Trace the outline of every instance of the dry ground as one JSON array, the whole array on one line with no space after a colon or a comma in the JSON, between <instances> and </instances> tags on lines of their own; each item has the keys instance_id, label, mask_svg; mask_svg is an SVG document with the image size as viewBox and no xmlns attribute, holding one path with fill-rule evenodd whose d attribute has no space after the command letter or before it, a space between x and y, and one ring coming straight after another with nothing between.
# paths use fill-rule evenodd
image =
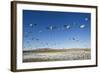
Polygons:
<instances>
[{"instance_id":1,"label":"dry ground","mask_svg":"<svg viewBox=\"0 0 100 73\"><path fill-rule=\"evenodd\" d=\"M45 50L39 50L27 51L23 51L23 62L36 62L51 61L57 61L72 60L82 60L91 59L91 50L89 49L63 49L57 50L59 49L53 50L54 49L47 50L49 49Z\"/></svg>"}]
</instances>

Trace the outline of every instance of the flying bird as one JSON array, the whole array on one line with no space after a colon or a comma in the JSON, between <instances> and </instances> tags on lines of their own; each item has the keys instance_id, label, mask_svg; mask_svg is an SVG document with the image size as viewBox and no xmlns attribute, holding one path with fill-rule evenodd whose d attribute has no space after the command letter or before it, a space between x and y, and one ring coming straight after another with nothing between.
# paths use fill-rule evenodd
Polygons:
<instances>
[{"instance_id":1,"label":"flying bird","mask_svg":"<svg viewBox=\"0 0 100 73\"><path fill-rule=\"evenodd\" d=\"M72 39L72 40L76 40L74 36Z\"/></svg>"},{"instance_id":2,"label":"flying bird","mask_svg":"<svg viewBox=\"0 0 100 73\"><path fill-rule=\"evenodd\" d=\"M38 24L29 24L30 27L36 26Z\"/></svg>"},{"instance_id":3,"label":"flying bird","mask_svg":"<svg viewBox=\"0 0 100 73\"><path fill-rule=\"evenodd\" d=\"M35 39L38 41L39 41L39 39Z\"/></svg>"},{"instance_id":4,"label":"flying bird","mask_svg":"<svg viewBox=\"0 0 100 73\"><path fill-rule=\"evenodd\" d=\"M43 31L41 30L38 32L41 33Z\"/></svg>"},{"instance_id":5,"label":"flying bird","mask_svg":"<svg viewBox=\"0 0 100 73\"><path fill-rule=\"evenodd\" d=\"M30 27L34 26L32 25L34 24L29 24Z\"/></svg>"},{"instance_id":6,"label":"flying bird","mask_svg":"<svg viewBox=\"0 0 100 73\"><path fill-rule=\"evenodd\" d=\"M35 38L32 38L33 41Z\"/></svg>"},{"instance_id":7,"label":"flying bird","mask_svg":"<svg viewBox=\"0 0 100 73\"><path fill-rule=\"evenodd\" d=\"M85 25L80 25L80 29L86 28L85 27Z\"/></svg>"},{"instance_id":8,"label":"flying bird","mask_svg":"<svg viewBox=\"0 0 100 73\"><path fill-rule=\"evenodd\" d=\"M88 21L88 18L85 18L85 21Z\"/></svg>"},{"instance_id":9,"label":"flying bird","mask_svg":"<svg viewBox=\"0 0 100 73\"><path fill-rule=\"evenodd\" d=\"M35 27L37 24L34 24Z\"/></svg>"},{"instance_id":10,"label":"flying bird","mask_svg":"<svg viewBox=\"0 0 100 73\"><path fill-rule=\"evenodd\" d=\"M70 25L64 25L65 30L66 29L70 29Z\"/></svg>"},{"instance_id":11,"label":"flying bird","mask_svg":"<svg viewBox=\"0 0 100 73\"><path fill-rule=\"evenodd\" d=\"M55 26L50 26L48 27L47 28L47 29L52 31L53 30L58 28Z\"/></svg>"},{"instance_id":12,"label":"flying bird","mask_svg":"<svg viewBox=\"0 0 100 73\"><path fill-rule=\"evenodd\" d=\"M48 45L48 43L45 44Z\"/></svg>"}]
</instances>

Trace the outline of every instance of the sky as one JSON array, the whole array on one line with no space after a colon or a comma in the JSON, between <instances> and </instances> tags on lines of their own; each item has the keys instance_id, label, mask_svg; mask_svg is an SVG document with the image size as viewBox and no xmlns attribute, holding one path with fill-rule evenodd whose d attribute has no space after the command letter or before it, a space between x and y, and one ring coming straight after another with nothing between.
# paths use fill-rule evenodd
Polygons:
<instances>
[{"instance_id":1,"label":"sky","mask_svg":"<svg viewBox=\"0 0 100 73\"><path fill-rule=\"evenodd\" d=\"M54 11L44 11L28 10L23 10L23 48L24 50L28 50L44 48L60 49L67 48L65 49L70 48L91 48L91 37L90 39L91 35L91 14L89 13L84 13L80 12L82 13L76 12L64 12L56 11L58 12Z\"/></svg>"}]
</instances>

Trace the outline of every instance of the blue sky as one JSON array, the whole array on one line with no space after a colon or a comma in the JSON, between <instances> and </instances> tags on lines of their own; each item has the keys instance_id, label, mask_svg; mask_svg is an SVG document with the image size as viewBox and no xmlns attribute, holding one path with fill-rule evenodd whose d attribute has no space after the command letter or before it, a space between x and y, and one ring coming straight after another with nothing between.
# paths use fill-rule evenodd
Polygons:
<instances>
[{"instance_id":1,"label":"blue sky","mask_svg":"<svg viewBox=\"0 0 100 73\"><path fill-rule=\"evenodd\" d=\"M51 48L55 49L70 48L90 48L91 44L90 45L91 39L91 14L89 13L84 13L68 12L64 12L48 11L43 11L27 10L23 10L23 49L26 50L30 50L38 48Z\"/></svg>"}]
</instances>

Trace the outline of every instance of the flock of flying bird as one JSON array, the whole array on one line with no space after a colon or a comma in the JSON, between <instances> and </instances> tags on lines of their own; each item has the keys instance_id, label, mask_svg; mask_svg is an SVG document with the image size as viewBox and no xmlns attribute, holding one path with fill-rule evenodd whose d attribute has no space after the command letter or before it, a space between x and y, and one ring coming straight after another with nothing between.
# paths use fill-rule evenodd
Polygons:
<instances>
[{"instance_id":1,"label":"flock of flying bird","mask_svg":"<svg viewBox=\"0 0 100 73\"><path fill-rule=\"evenodd\" d=\"M46 30L52 31L58 29L58 27L56 26L51 26L53 25L46 27ZM32 37L31 40L31 41L35 41L34 40L38 42L41 42L41 44L45 43L39 40L41 39L37 38L33 37L35 36L30 36ZM63 25L63 28L66 30L70 29L72 27L69 25ZM73 36L71 40L79 42L79 39L75 37L74 38ZM29 25L32 29L36 26L38 25L36 24L29 24ZM86 27L85 25L80 25L79 28L82 29ZM48 46L50 44L46 42L44 42L46 43L44 44ZM29 31L31 32L27 32L30 34L31 34L33 30ZM39 32L40 33L44 31L41 30L37 32ZM29 39L27 43L29 44ZM27 35L27 37L29 36L31 35ZM56 45L56 44L57 43L53 44Z\"/></svg>"},{"instance_id":2,"label":"flock of flying bird","mask_svg":"<svg viewBox=\"0 0 100 73\"><path fill-rule=\"evenodd\" d=\"M59 28L57 26L53 26L51 25L47 27L46 28L46 29L51 30L51 31ZM66 29L70 29L72 27L69 25L64 25L62 26ZM29 24L30 27L34 27L38 25L36 24ZM85 28L85 25L80 25L79 28L81 29ZM43 31L38 31L41 32Z\"/></svg>"}]
</instances>

